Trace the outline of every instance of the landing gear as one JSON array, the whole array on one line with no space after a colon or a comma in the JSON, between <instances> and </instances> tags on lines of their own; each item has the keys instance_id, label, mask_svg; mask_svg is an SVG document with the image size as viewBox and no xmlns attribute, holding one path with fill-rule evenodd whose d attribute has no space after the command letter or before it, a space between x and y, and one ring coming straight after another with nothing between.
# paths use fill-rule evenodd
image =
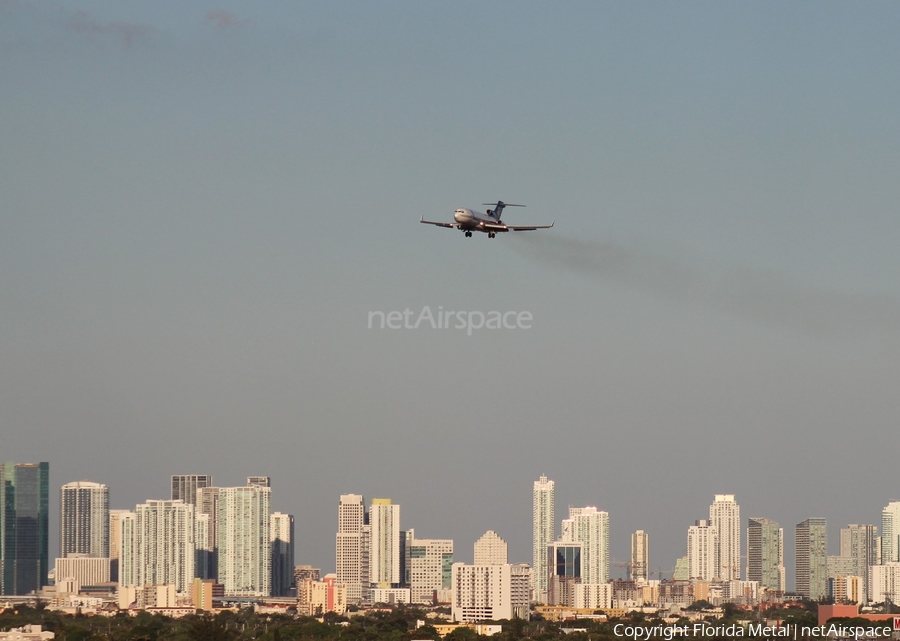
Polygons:
<instances>
[{"instance_id":1,"label":"landing gear","mask_svg":"<svg viewBox=\"0 0 900 641\"><path fill-rule=\"evenodd\" d=\"M472 236L472 232L470 231L466 231L465 233L465 237L470 237Z\"/></svg>"},{"instance_id":2,"label":"landing gear","mask_svg":"<svg viewBox=\"0 0 900 641\"><path fill-rule=\"evenodd\" d=\"M495 232L489 232L488 234L488 238L493 239L495 236Z\"/></svg>"}]
</instances>

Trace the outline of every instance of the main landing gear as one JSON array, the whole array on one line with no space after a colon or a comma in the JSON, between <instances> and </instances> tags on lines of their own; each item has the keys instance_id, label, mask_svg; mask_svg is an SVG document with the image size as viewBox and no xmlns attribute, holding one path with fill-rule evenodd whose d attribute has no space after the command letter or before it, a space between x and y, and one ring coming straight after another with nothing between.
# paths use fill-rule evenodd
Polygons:
<instances>
[{"instance_id":1,"label":"main landing gear","mask_svg":"<svg viewBox=\"0 0 900 641\"><path fill-rule=\"evenodd\" d=\"M489 232L488 234L488 238L493 239L495 236L495 232Z\"/></svg>"},{"instance_id":2,"label":"main landing gear","mask_svg":"<svg viewBox=\"0 0 900 641\"><path fill-rule=\"evenodd\" d=\"M465 231L465 237L470 237L472 236L472 232L470 231Z\"/></svg>"}]
</instances>

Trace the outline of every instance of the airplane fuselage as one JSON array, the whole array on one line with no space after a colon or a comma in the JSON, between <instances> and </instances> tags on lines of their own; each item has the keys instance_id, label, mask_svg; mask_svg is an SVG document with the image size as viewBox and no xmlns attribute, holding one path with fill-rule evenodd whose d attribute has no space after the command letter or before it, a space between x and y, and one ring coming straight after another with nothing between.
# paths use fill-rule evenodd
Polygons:
<instances>
[{"instance_id":1,"label":"airplane fuselage","mask_svg":"<svg viewBox=\"0 0 900 641\"><path fill-rule=\"evenodd\" d=\"M489 215L484 215L467 208L458 208L454 214L454 219L457 224L457 228L464 231L480 231L485 233L496 232L496 228L492 229L486 228L486 225L503 225L502 221Z\"/></svg>"}]
</instances>

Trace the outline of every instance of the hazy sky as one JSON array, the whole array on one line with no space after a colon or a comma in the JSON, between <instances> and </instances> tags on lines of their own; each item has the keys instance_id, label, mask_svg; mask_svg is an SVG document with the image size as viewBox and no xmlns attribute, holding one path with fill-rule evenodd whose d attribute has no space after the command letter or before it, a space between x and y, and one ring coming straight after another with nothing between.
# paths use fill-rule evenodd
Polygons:
<instances>
[{"instance_id":1,"label":"hazy sky","mask_svg":"<svg viewBox=\"0 0 900 641\"><path fill-rule=\"evenodd\" d=\"M706 518L714 493L736 493L743 517L764 516L781 522L792 558L794 524L814 515L828 518L832 554L846 523L879 523L881 507L900 496L896 456L900 369L900 118L900 5L893 2L564 2L152 2L0 0L0 459L51 463L52 547L56 550L58 486L78 478L108 483L116 509L168 495L171 473L210 473L218 485L241 485L249 474L273 477L273 508L296 514L296 561L333 571L337 500L341 492L391 498L402 505L402 524L425 538L454 538L458 560L471 561L473 541L490 528L508 540L513 561L531 561L531 483L543 473L556 481L558 519L572 503L610 511L612 558L626 560L633 529L650 532L652 567L671 569L694 519ZM531 330L368 330L368 312L420 309L529 311ZM420 224L418 217L450 221L454 208L498 200L527 204L504 214L510 224L557 222L553 230L492 239Z\"/></svg>"}]
</instances>

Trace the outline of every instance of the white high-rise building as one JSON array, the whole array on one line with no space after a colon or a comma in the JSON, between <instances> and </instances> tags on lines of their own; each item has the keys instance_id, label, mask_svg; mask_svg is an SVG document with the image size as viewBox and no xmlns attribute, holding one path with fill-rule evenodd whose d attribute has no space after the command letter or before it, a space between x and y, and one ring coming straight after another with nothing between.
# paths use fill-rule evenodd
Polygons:
<instances>
[{"instance_id":1,"label":"white high-rise building","mask_svg":"<svg viewBox=\"0 0 900 641\"><path fill-rule=\"evenodd\" d=\"M371 545L369 553L369 565L370 571L369 582L371 586L382 588L399 587L401 580L400 511L400 506L392 503L391 499L375 498L371 503L369 510L369 524L371 528Z\"/></svg>"},{"instance_id":2,"label":"white high-rise building","mask_svg":"<svg viewBox=\"0 0 900 641\"><path fill-rule=\"evenodd\" d=\"M600 511L595 507L590 506L581 508L569 507L569 519L572 523L571 535L573 540L582 544L581 565L581 584L597 584L606 583L609 578L609 514L604 511Z\"/></svg>"},{"instance_id":3,"label":"white high-rise building","mask_svg":"<svg viewBox=\"0 0 900 641\"><path fill-rule=\"evenodd\" d=\"M271 514L270 530L271 552L271 566L272 570L271 587L272 596L289 596L293 582L294 564L294 519L292 515L279 512Z\"/></svg>"},{"instance_id":4,"label":"white high-rise building","mask_svg":"<svg viewBox=\"0 0 900 641\"><path fill-rule=\"evenodd\" d=\"M60 557L64 558L74 554L98 558L106 558L110 557L109 540L109 490L107 485L88 481L78 481L63 485L60 491Z\"/></svg>"},{"instance_id":5,"label":"white high-rise building","mask_svg":"<svg viewBox=\"0 0 900 641\"><path fill-rule=\"evenodd\" d=\"M257 486L239 487L219 488L217 510L218 582L224 586L225 596L242 597L271 596L270 488Z\"/></svg>"},{"instance_id":6,"label":"white high-rise building","mask_svg":"<svg viewBox=\"0 0 900 641\"><path fill-rule=\"evenodd\" d=\"M412 603L425 604L435 604L435 596L450 590L453 559L453 541L438 539L417 539L413 536L407 543L409 550L408 566L410 597Z\"/></svg>"},{"instance_id":7,"label":"white high-rise building","mask_svg":"<svg viewBox=\"0 0 900 641\"><path fill-rule=\"evenodd\" d=\"M198 488L212 487L212 479L211 475L189 474L191 475L171 475L171 500L181 500L192 505L196 503Z\"/></svg>"},{"instance_id":8,"label":"white high-rise building","mask_svg":"<svg viewBox=\"0 0 900 641\"><path fill-rule=\"evenodd\" d=\"M117 516L115 520L116 528L118 567L118 582L120 586L133 586L138 585L139 572L137 567L138 559L137 543L138 539L136 530L137 525L135 512L127 511L117 511Z\"/></svg>"},{"instance_id":9,"label":"white high-rise building","mask_svg":"<svg viewBox=\"0 0 900 641\"><path fill-rule=\"evenodd\" d=\"M868 591L871 603L884 603L887 599L893 604L900 602L900 562L892 562L880 565L876 565L871 567Z\"/></svg>"},{"instance_id":10,"label":"white high-rise building","mask_svg":"<svg viewBox=\"0 0 900 641\"><path fill-rule=\"evenodd\" d=\"M740 510L734 495L717 494L714 501L710 507L710 525L716 529L718 536L718 557L721 568L715 571L714 577L729 580L741 580L741 542L742 536Z\"/></svg>"},{"instance_id":11,"label":"white high-rise building","mask_svg":"<svg viewBox=\"0 0 900 641\"><path fill-rule=\"evenodd\" d=\"M531 576L533 597L537 603L546 604L548 600L548 585L547 546L555 540L555 485L553 481L542 475L539 480L534 482L533 493L533 571Z\"/></svg>"},{"instance_id":12,"label":"white high-rise building","mask_svg":"<svg viewBox=\"0 0 900 641\"><path fill-rule=\"evenodd\" d=\"M114 582L119 582L119 569L120 539L121 528L120 521L122 514L134 514L128 510L116 509L114 510L109 510L109 524L108 528L109 536L109 555L111 560L110 575L110 580Z\"/></svg>"},{"instance_id":13,"label":"white high-rise building","mask_svg":"<svg viewBox=\"0 0 900 641\"><path fill-rule=\"evenodd\" d=\"M452 621L472 623L490 620L515 619L529 619L530 568L526 564L516 565L487 565L483 566L455 563L452 567L452 584L451 615Z\"/></svg>"},{"instance_id":14,"label":"white high-rise building","mask_svg":"<svg viewBox=\"0 0 900 641\"><path fill-rule=\"evenodd\" d=\"M853 575L862 577L863 594L861 598L863 603L868 601L868 588L870 567L877 564L878 554L876 548L878 526L872 525L851 524L841 530L840 549L840 556L853 559Z\"/></svg>"},{"instance_id":15,"label":"white high-rise building","mask_svg":"<svg viewBox=\"0 0 900 641\"><path fill-rule=\"evenodd\" d=\"M900 501L892 501L882 510L881 547L881 563L885 564L893 562L900 562Z\"/></svg>"},{"instance_id":16,"label":"white high-rise building","mask_svg":"<svg viewBox=\"0 0 900 641\"><path fill-rule=\"evenodd\" d=\"M719 556L718 531L706 520L697 520L694 526L690 526L687 539L687 550L689 578L693 579L708 581L719 577L718 570L720 565Z\"/></svg>"},{"instance_id":17,"label":"white high-rise building","mask_svg":"<svg viewBox=\"0 0 900 641\"><path fill-rule=\"evenodd\" d=\"M632 534L631 553L631 579L637 581L647 581L649 577L649 535L642 530L637 530Z\"/></svg>"},{"instance_id":18,"label":"white high-rise building","mask_svg":"<svg viewBox=\"0 0 900 641\"><path fill-rule=\"evenodd\" d=\"M194 506L179 500L150 500L136 506L134 513L124 513L119 516L120 534L120 557L119 584L125 586L174 584L177 592L184 593L189 590L195 571Z\"/></svg>"},{"instance_id":19,"label":"white high-rise building","mask_svg":"<svg viewBox=\"0 0 900 641\"><path fill-rule=\"evenodd\" d=\"M366 514L364 496L355 494L345 494L340 496L338 511L338 529L336 537L336 582L345 585L347 589L347 602L357 606L363 599L362 553L362 538L363 528L366 524ZM368 588L368 557L365 561L365 587Z\"/></svg>"},{"instance_id":20,"label":"white high-rise building","mask_svg":"<svg viewBox=\"0 0 900 641\"><path fill-rule=\"evenodd\" d=\"M474 545L474 565L503 565L508 563L508 543L492 530L489 530L476 541Z\"/></svg>"}]
</instances>

